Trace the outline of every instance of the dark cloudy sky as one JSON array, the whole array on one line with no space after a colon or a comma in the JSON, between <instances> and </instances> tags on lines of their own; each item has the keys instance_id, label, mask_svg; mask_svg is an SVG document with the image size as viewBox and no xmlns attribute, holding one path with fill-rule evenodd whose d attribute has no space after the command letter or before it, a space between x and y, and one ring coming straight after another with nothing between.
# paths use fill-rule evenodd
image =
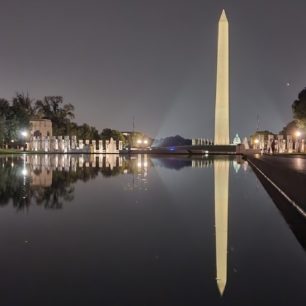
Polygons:
<instances>
[{"instance_id":1,"label":"dark cloudy sky","mask_svg":"<svg viewBox=\"0 0 306 306\"><path fill-rule=\"evenodd\" d=\"M291 119L291 103L306 84L306 0L300 0L140 0L0 0L0 97L11 98L15 91L28 91L33 98L40 98L46 95L63 95L66 102L76 105L76 120L80 123L87 122L100 128L108 127L124 130L132 130L132 119L134 115L136 129L144 131L155 137L180 134L186 137L213 137L216 66L217 25L221 10L225 8L230 22L231 98L230 104L231 122L231 138L237 132L242 136L248 135L256 129L256 116L260 116L260 128L278 131Z\"/></svg>"}]
</instances>

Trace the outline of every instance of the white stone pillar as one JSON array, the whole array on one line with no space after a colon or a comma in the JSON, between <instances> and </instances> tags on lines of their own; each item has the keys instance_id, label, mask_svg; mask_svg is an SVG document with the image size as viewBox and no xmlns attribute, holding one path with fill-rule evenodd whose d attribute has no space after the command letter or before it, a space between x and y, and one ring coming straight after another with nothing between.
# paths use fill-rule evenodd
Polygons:
<instances>
[{"instance_id":1,"label":"white stone pillar","mask_svg":"<svg viewBox=\"0 0 306 306\"><path fill-rule=\"evenodd\" d=\"M305 141L303 138L301 141L301 152L304 153L305 151Z\"/></svg>"},{"instance_id":2,"label":"white stone pillar","mask_svg":"<svg viewBox=\"0 0 306 306\"><path fill-rule=\"evenodd\" d=\"M278 149L279 153L283 153L284 152L283 143L283 135L279 134L277 137L278 141Z\"/></svg>"},{"instance_id":3,"label":"white stone pillar","mask_svg":"<svg viewBox=\"0 0 306 306\"><path fill-rule=\"evenodd\" d=\"M71 149L70 142L70 137L68 136L64 136L64 151L65 153L70 152L70 147Z\"/></svg>"},{"instance_id":4,"label":"white stone pillar","mask_svg":"<svg viewBox=\"0 0 306 306\"><path fill-rule=\"evenodd\" d=\"M103 142L104 141L100 140L98 142L98 151L99 153L103 153Z\"/></svg>"},{"instance_id":5,"label":"white stone pillar","mask_svg":"<svg viewBox=\"0 0 306 306\"><path fill-rule=\"evenodd\" d=\"M291 137L291 135L287 135L287 151L288 153L292 153L293 149L292 135Z\"/></svg>"},{"instance_id":6,"label":"white stone pillar","mask_svg":"<svg viewBox=\"0 0 306 306\"><path fill-rule=\"evenodd\" d=\"M77 146L77 137L75 136L71 136L71 150L75 150Z\"/></svg>"},{"instance_id":7,"label":"white stone pillar","mask_svg":"<svg viewBox=\"0 0 306 306\"><path fill-rule=\"evenodd\" d=\"M97 149L96 148L96 140L92 140L92 152L90 153L96 153Z\"/></svg>"}]
</instances>

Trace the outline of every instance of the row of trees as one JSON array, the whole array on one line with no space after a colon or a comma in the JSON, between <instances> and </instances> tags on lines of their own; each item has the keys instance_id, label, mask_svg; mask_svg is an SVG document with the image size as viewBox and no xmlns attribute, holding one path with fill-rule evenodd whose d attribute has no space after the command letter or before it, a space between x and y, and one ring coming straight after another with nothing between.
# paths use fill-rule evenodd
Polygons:
<instances>
[{"instance_id":1,"label":"row of trees","mask_svg":"<svg viewBox=\"0 0 306 306\"><path fill-rule=\"evenodd\" d=\"M123 135L118 131L107 128L99 132L96 128L85 123L81 125L79 125L72 120L75 118L74 110L76 110L72 104L65 104L62 96L46 96L42 99L37 100L31 99L28 93L26 94L17 92L11 101L1 98L0 99L0 146L4 146L12 141L16 141L20 140L20 132L23 130L28 130L30 127L30 120L46 118L51 120L53 125L53 134L56 136L63 135L67 135L71 136L75 135L80 139L108 139L112 137L115 139L124 140Z\"/></svg>"}]
</instances>

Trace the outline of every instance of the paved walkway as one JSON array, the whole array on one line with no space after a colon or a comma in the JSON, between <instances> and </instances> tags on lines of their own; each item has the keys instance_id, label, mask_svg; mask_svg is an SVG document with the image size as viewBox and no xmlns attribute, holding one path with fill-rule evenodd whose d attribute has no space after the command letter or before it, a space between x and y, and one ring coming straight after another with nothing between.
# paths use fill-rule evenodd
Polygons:
<instances>
[{"instance_id":1,"label":"paved walkway","mask_svg":"<svg viewBox=\"0 0 306 306\"><path fill-rule=\"evenodd\" d=\"M252 163L266 176L297 205L306 216L306 160L305 156L299 156L257 155L252 156L247 156L248 160Z\"/></svg>"}]
</instances>

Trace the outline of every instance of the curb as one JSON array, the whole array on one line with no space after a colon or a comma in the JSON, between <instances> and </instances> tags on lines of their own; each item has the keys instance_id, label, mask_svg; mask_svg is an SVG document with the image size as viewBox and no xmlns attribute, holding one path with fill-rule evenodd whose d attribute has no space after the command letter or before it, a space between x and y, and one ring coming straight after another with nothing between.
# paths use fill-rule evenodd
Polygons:
<instances>
[{"instance_id":1,"label":"curb","mask_svg":"<svg viewBox=\"0 0 306 306\"><path fill-rule=\"evenodd\" d=\"M291 198L279 187L266 175L249 159L247 159L250 164L272 185L275 189L279 191L292 206L305 218L306 218L306 212Z\"/></svg>"}]
</instances>

